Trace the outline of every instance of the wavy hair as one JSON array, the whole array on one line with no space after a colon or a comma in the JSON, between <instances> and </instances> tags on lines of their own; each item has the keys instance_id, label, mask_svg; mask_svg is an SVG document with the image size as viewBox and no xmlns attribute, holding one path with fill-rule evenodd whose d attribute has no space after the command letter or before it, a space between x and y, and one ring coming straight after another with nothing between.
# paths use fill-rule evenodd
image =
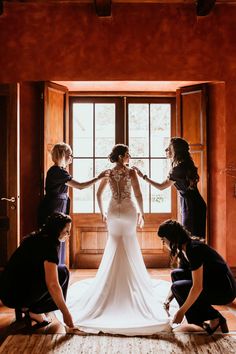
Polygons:
<instances>
[{"instance_id":1,"label":"wavy hair","mask_svg":"<svg viewBox=\"0 0 236 354\"><path fill-rule=\"evenodd\" d=\"M171 137L170 143L172 146L174 155L172 159L172 168L179 164L183 162L185 163L187 169L186 173L186 177L189 182L189 188L191 189L196 188L197 184L199 181L199 176L197 170L198 170L194 163L190 153L189 150L189 145L187 141L181 138L177 137L173 137L172 139Z\"/></svg>"},{"instance_id":2,"label":"wavy hair","mask_svg":"<svg viewBox=\"0 0 236 354\"><path fill-rule=\"evenodd\" d=\"M58 245L60 241L58 239L62 230L63 230L67 223L71 223L72 221L71 217L70 216L60 212L56 212L47 217L46 223L44 224L40 230L32 232L32 233L25 237L36 236L47 237L50 241Z\"/></svg>"},{"instance_id":3,"label":"wavy hair","mask_svg":"<svg viewBox=\"0 0 236 354\"><path fill-rule=\"evenodd\" d=\"M187 243L194 239L200 240L200 239L194 236L182 225L178 222L174 220L169 219L162 223L159 227L157 234L160 238L165 238L169 241L170 245L170 252L171 260L174 260L176 256L180 258L182 255L182 246Z\"/></svg>"}]
</instances>

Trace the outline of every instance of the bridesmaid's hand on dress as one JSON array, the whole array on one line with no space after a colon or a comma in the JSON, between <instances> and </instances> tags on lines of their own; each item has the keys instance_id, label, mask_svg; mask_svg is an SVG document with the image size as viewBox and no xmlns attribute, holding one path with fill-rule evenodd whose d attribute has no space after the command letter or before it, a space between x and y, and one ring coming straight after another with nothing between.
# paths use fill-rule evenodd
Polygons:
<instances>
[{"instance_id":1,"label":"bridesmaid's hand on dress","mask_svg":"<svg viewBox=\"0 0 236 354\"><path fill-rule=\"evenodd\" d=\"M98 176L97 175L98 180L104 178L108 178L110 176L111 170L109 169L107 170L102 171Z\"/></svg>"},{"instance_id":2,"label":"bridesmaid's hand on dress","mask_svg":"<svg viewBox=\"0 0 236 354\"><path fill-rule=\"evenodd\" d=\"M144 174L135 166L132 166L132 170L133 168L137 173L139 177L143 178Z\"/></svg>"},{"instance_id":3,"label":"bridesmaid's hand on dress","mask_svg":"<svg viewBox=\"0 0 236 354\"><path fill-rule=\"evenodd\" d=\"M73 328L74 326L73 320L71 315L69 311L65 311L67 312L63 313L63 320L66 325L70 328Z\"/></svg>"},{"instance_id":4,"label":"bridesmaid's hand on dress","mask_svg":"<svg viewBox=\"0 0 236 354\"><path fill-rule=\"evenodd\" d=\"M172 323L175 324L180 324L183 320L185 314L181 309L181 307L176 313L173 318Z\"/></svg>"},{"instance_id":5,"label":"bridesmaid's hand on dress","mask_svg":"<svg viewBox=\"0 0 236 354\"><path fill-rule=\"evenodd\" d=\"M168 317L170 317L170 313L169 310L170 306L170 302L169 301L165 301L163 305L164 308L167 313Z\"/></svg>"}]
</instances>

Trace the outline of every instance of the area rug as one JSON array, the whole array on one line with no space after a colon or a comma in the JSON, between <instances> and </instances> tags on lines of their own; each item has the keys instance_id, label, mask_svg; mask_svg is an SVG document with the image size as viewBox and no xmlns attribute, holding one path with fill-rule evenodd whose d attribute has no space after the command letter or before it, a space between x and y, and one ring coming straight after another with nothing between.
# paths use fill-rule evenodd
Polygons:
<instances>
[{"instance_id":1,"label":"area rug","mask_svg":"<svg viewBox=\"0 0 236 354\"><path fill-rule=\"evenodd\" d=\"M66 334L40 335L41 334L23 335L11 335L5 340L0 349L0 354L42 354L46 353L67 354L72 354L76 353L85 354L184 354L235 354L236 350L236 335L220 335L208 336L201 334L159 334L148 338L138 337L104 336L96 336L92 335L82 336Z\"/></svg>"}]
</instances>

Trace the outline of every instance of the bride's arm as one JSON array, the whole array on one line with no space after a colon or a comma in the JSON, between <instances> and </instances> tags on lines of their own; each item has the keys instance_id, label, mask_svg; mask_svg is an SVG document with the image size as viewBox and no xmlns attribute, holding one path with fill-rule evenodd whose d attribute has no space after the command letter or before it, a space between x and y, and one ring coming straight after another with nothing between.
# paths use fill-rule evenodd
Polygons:
<instances>
[{"instance_id":1,"label":"bride's arm","mask_svg":"<svg viewBox=\"0 0 236 354\"><path fill-rule=\"evenodd\" d=\"M106 216L103 208L102 195L108 182L108 178L103 178L103 179L100 184L97 191L97 200L100 212L102 216L102 219L105 223L106 219Z\"/></svg>"},{"instance_id":2,"label":"bride's arm","mask_svg":"<svg viewBox=\"0 0 236 354\"><path fill-rule=\"evenodd\" d=\"M137 176L137 174L135 170L131 169L130 172L132 187L134 191L135 198L136 198L141 215L142 219L144 219L143 203L143 199L139 183Z\"/></svg>"}]
</instances>

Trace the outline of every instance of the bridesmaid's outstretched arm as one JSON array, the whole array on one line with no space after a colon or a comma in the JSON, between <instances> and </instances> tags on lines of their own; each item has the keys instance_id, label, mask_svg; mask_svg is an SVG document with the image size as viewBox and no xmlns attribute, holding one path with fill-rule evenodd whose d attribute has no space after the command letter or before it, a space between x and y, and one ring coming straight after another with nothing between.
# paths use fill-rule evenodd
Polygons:
<instances>
[{"instance_id":1,"label":"bridesmaid's outstretched arm","mask_svg":"<svg viewBox=\"0 0 236 354\"><path fill-rule=\"evenodd\" d=\"M72 179L66 183L68 186L79 189L83 189L88 187L92 185L102 178L107 177L109 176L109 172L110 171L106 170L104 171L103 171L96 177L88 181L82 182L77 181L73 179Z\"/></svg>"},{"instance_id":2,"label":"bridesmaid's outstretched arm","mask_svg":"<svg viewBox=\"0 0 236 354\"><path fill-rule=\"evenodd\" d=\"M136 171L139 176L154 187L160 190L163 190L173 185L174 183L175 182L168 179L164 180L163 182L159 183L151 179L145 174L142 173L137 167L133 166L132 168Z\"/></svg>"}]
</instances>

